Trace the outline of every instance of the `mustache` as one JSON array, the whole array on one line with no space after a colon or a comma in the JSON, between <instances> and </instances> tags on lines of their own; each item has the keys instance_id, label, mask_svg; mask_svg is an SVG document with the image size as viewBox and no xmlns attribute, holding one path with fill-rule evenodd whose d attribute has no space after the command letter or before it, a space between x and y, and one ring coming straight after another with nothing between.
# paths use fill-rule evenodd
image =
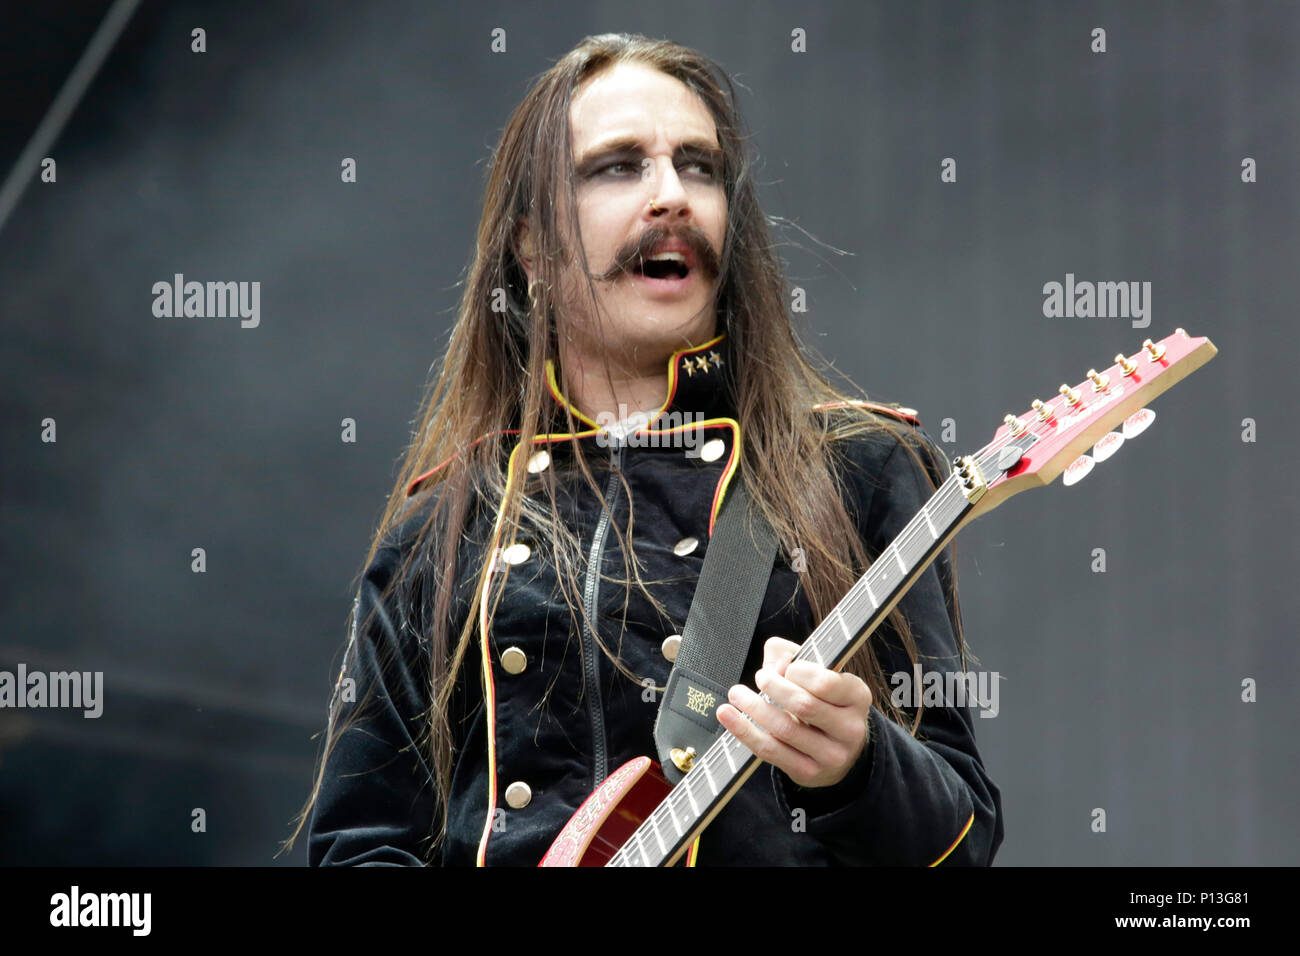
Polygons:
<instances>
[{"instance_id":1,"label":"mustache","mask_svg":"<svg viewBox=\"0 0 1300 956\"><path fill-rule=\"evenodd\" d=\"M598 281L611 281L626 273L630 273L649 256L656 245L669 239L679 239L689 247L693 253L697 269L702 269L707 277L716 279L720 270L719 256L706 235L696 226L686 226L674 229L659 224L648 228L637 237L619 248L609 269L592 277Z\"/></svg>"}]
</instances>

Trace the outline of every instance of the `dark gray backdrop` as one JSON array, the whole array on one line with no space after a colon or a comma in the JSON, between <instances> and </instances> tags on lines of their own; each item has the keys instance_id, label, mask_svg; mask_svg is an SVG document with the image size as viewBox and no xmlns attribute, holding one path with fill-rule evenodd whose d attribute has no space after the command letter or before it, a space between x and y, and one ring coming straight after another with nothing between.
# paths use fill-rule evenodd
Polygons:
<instances>
[{"instance_id":1,"label":"dark gray backdrop","mask_svg":"<svg viewBox=\"0 0 1300 956\"><path fill-rule=\"evenodd\" d=\"M52 150L58 182L33 182L0 236L3 578L0 666L105 671L105 715L0 709L0 863L301 863L302 851L272 860L307 787L357 573L431 367L444 347L478 216L486 157L529 80L586 34L619 30L669 37L716 57L736 78L760 156L765 211L785 219L783 253L810 306L800 320L810 343L875 397L914 406L935 438L954 419L953 454L982 446L1005 414L1179 326L1214 339L1220 357L1155 403L1156 425L1077 486L1024 494L964 532L958 547L965 628L983 667L1002 675L999 716L976 721L982 756L1003 793L1007 833L998 864L1297 864L1296 597L1294 393L1300 9L1294 3L666 3L143 4ZM108 4L5 12L4 169L11 167ZM153 317L151 286L179 272L197 280L261 281L261 322ZM1065 277L1152 282L1152 320L1044 318L1042 285ZM359 182L340 183L341 158L357 158ZM208 53L190 53L191 28L206 28ZM207 573L190 572L192 548L207 549ZM357 443L340 441L342 418L358 421ZM944 157L957 160L957 183L939 181ZM1258 182L1241 182L1242 158L1257 160ZM1090 52L1092 28L1106 29L1107 52ZM57 444L40 441L44 418L57 420ZM793 29L807 31L807 53L791 52ZM491 30L506 30L506 53L491 52ZM206 810L207 832L191 832L193 808ZM1093 548L1106 549L1107 572L1092 572ZM1258 701L1241 701L1245 678L1258 681ZM1093 808L1106 809L1106 832L1092 831ZM1257 422L1257 441L1242 441L1243 418Z\"/></svg>"}]
</instances>

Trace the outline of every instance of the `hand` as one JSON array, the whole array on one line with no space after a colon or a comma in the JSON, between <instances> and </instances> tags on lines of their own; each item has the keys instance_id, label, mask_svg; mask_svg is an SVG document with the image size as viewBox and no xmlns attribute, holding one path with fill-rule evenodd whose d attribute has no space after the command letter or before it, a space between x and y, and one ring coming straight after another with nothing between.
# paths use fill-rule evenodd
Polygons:
<instances>
[{"instance_id":1,"label":"hand","mask_svg":"<svg viewBox=\"0 0 1300 956\"><path fill-rule=\"evenodd\" d=\"M730 687L729 702L719 706L717 716L721 724L757 756L785 772L796 785L809 788L830 786L843 780L866 747L868 717L873 698L865 682L851 674L834 672L810 660L793 660L800 646L776 636L765 641L763 666L755 673L756 684L773 703L741 684Z\"/></svg>"}]
</instances>

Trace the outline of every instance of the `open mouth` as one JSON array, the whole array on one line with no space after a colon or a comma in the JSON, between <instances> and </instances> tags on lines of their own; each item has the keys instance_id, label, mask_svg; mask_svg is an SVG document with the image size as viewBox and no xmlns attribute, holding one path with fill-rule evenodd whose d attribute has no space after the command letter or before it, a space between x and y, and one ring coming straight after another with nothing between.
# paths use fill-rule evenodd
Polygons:
<instances>
[{"instance_id":1,"label":"open mouth","mask_svg":"<svg viewBox=\"0 0 1300 956\"><path fill-rule=\"evenodd\" d=\"M691 271L683 256L671 253L666 255L644 260L634 265L633 269L634 273L645 278L657 280L682 280L687 278Z\"/></svg>"}]
</instances>

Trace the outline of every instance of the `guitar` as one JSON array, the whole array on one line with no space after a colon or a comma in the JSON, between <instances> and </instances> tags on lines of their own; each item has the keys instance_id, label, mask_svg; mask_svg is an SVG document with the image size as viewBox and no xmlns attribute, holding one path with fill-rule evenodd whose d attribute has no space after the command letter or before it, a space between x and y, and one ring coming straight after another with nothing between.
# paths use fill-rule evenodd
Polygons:
<instances>
[{"instance_id":1,"label":"guitar","mask_svg":"<svg viewBox=\"0 0 1300 956\"><path fill-rule=\"evenodd\" d=\"M974 454L955 458L953 470L919 512L807 638L795 659L807 659L839 671L885 618L938 553L961 528L1021 491L1049 484L1063 472L1063 485L1072 485L1152 423L1155 415L1144 405L1214 357L1218 349L1205 337L1191 337L1181 328L1157 344L1148 338L1135 356L1116 355L1115 364L1101 373L1089 369L1086 380L1073 388L1062 384L1058 397L1046 402L1035 399L1029 411L1018 417L1008 414L990 442ZM547 852L539 866L669 866L676 862L762 762L733 735L723 729L703 756L687 754L679 768L688 771L675 788L650 757L635 758L614 771L575 812Z\"/></svg>"}]
</instances>

